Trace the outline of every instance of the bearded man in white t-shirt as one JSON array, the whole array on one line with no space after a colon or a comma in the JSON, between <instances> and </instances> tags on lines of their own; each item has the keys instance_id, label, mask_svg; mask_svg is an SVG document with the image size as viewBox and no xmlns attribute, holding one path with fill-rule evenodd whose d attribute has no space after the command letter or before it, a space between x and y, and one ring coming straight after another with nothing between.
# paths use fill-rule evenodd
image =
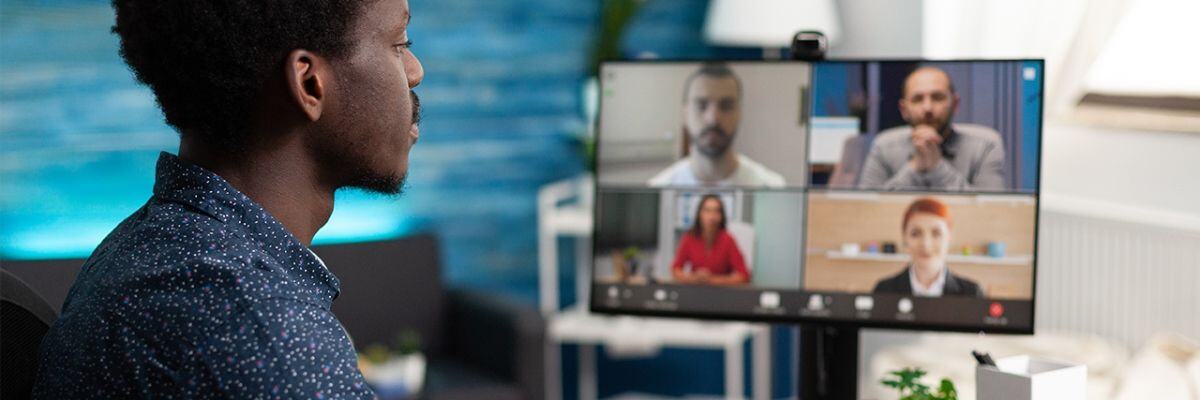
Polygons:
<instances>
[{"instance_id":1,"label":"bearded man in white t-shirt","mask_svg":"<svg viewBox=\"0 0 1200 400\"><path fill-rule=\"evenodd\" d=\"M655 187L678 186L727 186L782 187L786 183L781 175L735 151L733 145L741 118L741 105L742 91L741 82L727 65L719 63L704 64L685 81L683 104L684 128L689 144L689 154L650 179L648 184Z\"/></svg>"}]
</instances>

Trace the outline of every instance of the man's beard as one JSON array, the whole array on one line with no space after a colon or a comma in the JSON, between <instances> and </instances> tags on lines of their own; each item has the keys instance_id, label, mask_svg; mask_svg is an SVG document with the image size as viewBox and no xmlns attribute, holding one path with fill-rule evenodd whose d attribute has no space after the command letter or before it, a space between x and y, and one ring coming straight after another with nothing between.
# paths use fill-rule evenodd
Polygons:
<instances>
[{"instance_id":1,"label":"man's beard","mask_svg":"<svg viewBox=\"0 0 1200 400\"><path fill-rule=\"evenodd\" d=\"M411 120L413 125L417 125L420 123L422 115L421 114L422 110L419 97L415 91L410 91L411 102L412 106L412 118Z\"/></svg>"},{"instance_id":2,"label":"man's beard","mask_svg":"<svg viewBox=\"0 0 1200 400\"><path fill-rule=\"evenodd\" d=\"M718 126L711 126L704 129L696 138L696 146L700 153L710 158L718 158L728 152L732 144L732 135L726 133L723 129ZM714 135L715 139L711 145L704 143L704 139L710 135Z\"/></svg>"},{"instance_id":3,"label":"man's beard","mask_svg":"<svg viewBox=\"0 0 1200 400\"><path fill-rule=\"evenodd\" d=\"M407 174L377 174L366 167L362 167L351 176L355 176L346 187L358 188L370 192L390 196L400 196L404 190L407 178ZM419 97L415 91L410 91L412 108L411 124L416 125L420 123L421 117L421 109ZM412 144L415 145L416 141L415 139Z\"/></svg>"},{"instance_id":4,"label":"man's beard","mask_svg":"<svg viewBox=\"0 0 1200 400\"><path fill-rule=\"evenodd\" d=\"M927 125L932 127L940 134L944 136L951 123L951 119L949 116L942 121L935 117L926 118L922 116L921 118L917 119L912 123L909 124L914 127L921 125Z\"/></svg>"},{"instance_id":5,"label":"man's beard","mask_svg":"<svg viewBox=\"0 0 1200 400\"><path fill-rule=\"evenodd\" d=\"M347 186L364 190L368 192L390 196L399 196L403 193L406 182L406 175L391 175L387 176L365 175L360 175L360 178L356 179L353 183Z\"/></svg>"}]
</instances>

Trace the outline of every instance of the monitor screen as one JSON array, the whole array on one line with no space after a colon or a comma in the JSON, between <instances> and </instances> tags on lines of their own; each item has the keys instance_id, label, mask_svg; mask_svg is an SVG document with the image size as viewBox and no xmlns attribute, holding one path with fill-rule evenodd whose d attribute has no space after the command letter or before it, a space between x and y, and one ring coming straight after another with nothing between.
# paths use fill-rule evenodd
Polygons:
<instances>
[{"instance_id":1,"label":"monitor screen","mask_svg":"<svg viewBox=\"0 0 1200 400\"><path fill-rule=\"evenodd\" d=\"M1042 60L896 61L737 61L607 62L601 67L591 310L609 313L924 329L1029 333L1033 330L1043 66Z\"/></svg>"}]
</instances>

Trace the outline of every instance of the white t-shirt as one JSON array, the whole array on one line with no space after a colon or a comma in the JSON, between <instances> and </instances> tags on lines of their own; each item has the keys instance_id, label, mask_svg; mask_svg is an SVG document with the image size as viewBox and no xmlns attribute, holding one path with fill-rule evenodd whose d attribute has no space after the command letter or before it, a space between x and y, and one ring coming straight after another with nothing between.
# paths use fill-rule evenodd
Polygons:
<instances>
[{"instance_id":1,"label":"white t-shirt","mask_svg":"<svg viewBox=\"0 0 1200 400\"><path fill-rule=\"evenodd\" d=\"M730 177L716 182L703 182L697 179L686 158L676 162L649 180L648 184L655 187L672 186L753 186L777 188L785 186L785 180L781 175L750 159L744 155L738 154L738 167Z\"/></svg>"}]
</instances>

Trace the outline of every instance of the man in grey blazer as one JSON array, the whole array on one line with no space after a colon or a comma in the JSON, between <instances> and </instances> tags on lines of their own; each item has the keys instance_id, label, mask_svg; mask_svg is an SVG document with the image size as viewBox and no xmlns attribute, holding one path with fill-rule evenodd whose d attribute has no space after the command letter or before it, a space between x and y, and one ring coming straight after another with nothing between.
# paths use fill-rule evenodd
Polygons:
<instances>
[{"instance_id":1,"label":"man in grey blazer","mask_svg":"<svg viewBox=\"0 0 1200 400\"><path fill-rule=\"evenodd\" d=\"M921 67L906 76L899 106L902 116L908 125L882 131L874 141L868 153L858 184L858 188L880 190L1000 191L1006 188L1004 170L1004 151L999 134L991 128L969 124L951 124L951 119L959 103L959 98L948 74L935 67Z\"/></svg>"}]
</instances>

